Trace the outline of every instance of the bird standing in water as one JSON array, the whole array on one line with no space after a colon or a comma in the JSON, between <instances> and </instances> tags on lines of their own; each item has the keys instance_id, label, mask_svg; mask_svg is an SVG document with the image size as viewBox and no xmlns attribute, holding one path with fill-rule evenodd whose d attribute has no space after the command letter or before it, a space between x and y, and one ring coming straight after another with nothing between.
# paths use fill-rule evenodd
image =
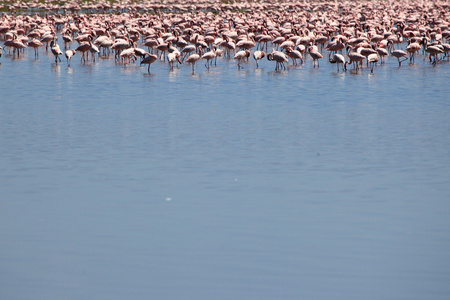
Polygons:
<instances>
[{"instance_id":1,"label":"bird standing in water","mask_svg":"<svg viewBox=\"0 0 450 300\"><path fill-rule=\"evenodd\" d=\"M380 57L377 53L373 53L368 56L367 61L371 68L371 73L373 73L374 66L377 64L380 59Z\"/></svg>"},{"instance_id":2,"label":"bird standing in water","mask_svg":"<svg viewBox=\"0 0 450 300\"><path fill-rule=\"evenodd\" d=\"M152 54L147 53L146 55L140 63L140 65L144 64L148 64L148 72L150 75L150 68L151 64L157 60L157 56Z\"/></svg>"},{"instance_id":3,"label":"bird standing in water","mask_svg":"<svg viewBox=\"0 0 450 300\"><path fill-rule=\"evenodd\" d=\"M330 63L336 63L337 65L337 70L339 73L339 64L343 65L342 66L342 70L344 71L345 57L341 54L334 54L333 57L330 58Z\"/></svg>"},{"instance_id":4,"label":"bird standing in water","mask_svg":"<svg viewBox=\"0 0 450 300\"><path fill-rule=\"evenodd\" d=\"M260 60L265 57L265 52L263 51L258 50L254 52L253 53L253 57L255 60L257 65L257 69L259 67L258 62Z\"/></svg>"},{"instance_id":5,"label":"bird standing in water","mask_svg":"<svg viewBox=\"0 0 450 300\"><path fill-rule=\"evenodd\" d=\"M319 50L312 48L314 47L310 47L310 53L309 53L312 58L313 58L314 67L315 69L315 63L317 60L317 66L320 67L319 64L319 59L323 58L322 54L317 51Z\"/></svg>"},{"instance_id":6,"label":"bird standing in water","mask_svg":"<svg viewBox=\"0 0 450 300\"><path fill-rule=\"evenodd\" d=\"M283 63L288 62L288 58L286 54L280 51L275 51L273 48L272 52L267 54L267 59L270 61L276 61L276 66L275 70L277 71L281 69L282 67L285 71L286 70L286 66Z\"/></svg>"},{"instance_id":7,"label":"bird standing in water","mask_svg":"<svg viewBox=\"0 0 450 300\"><path fill-rule=\"evenodd\" d=\"M195 53L193 54L192 54L184 61L187 63L191 63L192 65L192 72L194 75L195 67L195 63L201 58L199 54Z\"/></svg>"},{"instance_id":8,"label":"bird standing in water","mask_svg":"<svg viewBox=\"0 0 450 300\"><path fill-rule=\"evenodd\" d=\"M242 51L238 51L233 58L237 60L239 62L237 63L238 69L245 68L241 66L240 63L242 60L249 57L250 53L248 50L240 50Z\"/></svg>"},{"instance_id":9,"label":"bird standing in water","mask_svg":"<svg viewBox=\"0 0 450 300\"><path fill-rule=\"evenodd\" d=\"M67 50L65 53L65 56L67 60L68 66L70 67L71 58L76 54L76 51L72 49L71 50Z\"/></svg>"},{"instance_id":10,"label":"bird standing in water","mask_svg":"<svg viewBox=\"0 0 450 300\"><path fill-rule=\"evenodd\" d=\"M60 60L59 55L62 55L63 53L60 48L58 44L56 42L56 35L50 43L51 51L55 57L55 63L58 63L58 59L61 63L61 58Z\"/></svg>"}]
</instances>

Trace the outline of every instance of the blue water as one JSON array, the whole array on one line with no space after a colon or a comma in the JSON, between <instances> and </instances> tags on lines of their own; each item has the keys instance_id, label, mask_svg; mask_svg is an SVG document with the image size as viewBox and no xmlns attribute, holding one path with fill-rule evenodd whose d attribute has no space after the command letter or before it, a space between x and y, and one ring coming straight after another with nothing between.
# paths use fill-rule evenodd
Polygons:
<instances>
[{"instance_id":1,"label":"blue water","mask_svg":"<svg viewBox=\"0 0 450 300\"><path fill-rule=\"evenodd\" d=\"M108 58L82 64L78 55L74 57L70 69L65 62L55 66L52 55L42 51L37 62L31 50L18 60L5 53L0 63L0 299L404 299L447 299L450 292L450 95L450 63L443 61L433 66L420 55L413 66L405 63L399 68L395 58L390 58L372 74L366 67L359 71L336 72L336 66L322 60L319 68L313 68L310 57L303 65L275 73L273 62L262 61L258 70L252 60L239 71L234 60L221 59L209 72L202 64L197 64L194 76L190 66L183 65L171 71L165 62L157 62L151 66L151 75L137 64L123 66Z\"/></svg>"}]
</instances>

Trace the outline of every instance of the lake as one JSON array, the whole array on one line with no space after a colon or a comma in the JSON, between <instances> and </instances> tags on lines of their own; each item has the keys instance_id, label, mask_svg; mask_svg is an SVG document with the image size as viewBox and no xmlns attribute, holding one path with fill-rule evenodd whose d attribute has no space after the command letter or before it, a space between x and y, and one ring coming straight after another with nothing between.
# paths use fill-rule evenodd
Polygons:
<instances>
[{"instance_id":1,"label":"lake","mask_svg":"<svg viewBox=\"0 0 450 300\"><path fill-rule=\"evenodd\" d=\"M222 58L208 72L202 62L197 64L194 75L190 66L184 64L171 70L163 61L154 62L148 75L146 66L115 64L113 58L81 63L79 53L74 57L70 68L65 61L55 65L53 55L41 49L38 61L30 50L18 59L4 51L0 61L0 239L0 299L428 299L447 299L450 292L450 63L444 60L434 66L421 54L414 64L403 63L399 68L396 58L390 57L371 74L369 68L340 72L324 58L315 69L310 56L302 65L275 73L275 64L264 59L257 68L252 59L239 71L234 60Z\"/></svg>"}]
</instances>

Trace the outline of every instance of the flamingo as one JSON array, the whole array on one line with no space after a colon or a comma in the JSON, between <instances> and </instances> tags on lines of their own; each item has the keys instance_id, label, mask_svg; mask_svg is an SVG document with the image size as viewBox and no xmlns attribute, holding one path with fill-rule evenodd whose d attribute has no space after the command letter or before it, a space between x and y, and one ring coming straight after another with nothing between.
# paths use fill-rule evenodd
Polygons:
<instances>
[{"instance_id":1,"label":"flamingo","mask_svg":"<svg viewBox=\"0 0 450 300\"><path fill-rule=\"evenodd\" d=\"M69 50L68 49L65 53L65 56L67 60L68 66L70 67L71 58L76 54L76 51L73 49Z\"/></svg>"},{"instance_id":2,"label":"flamingo","mask_svg":"<svg viewBox=\"0 0 450 300\"><path fill-rule=\"evenodd\" d=\"M286 69L284 63L289 61L287 55L282 52L278 51L275 51L273 48L272 52L267 55L267 59L270 61L276 61L276 66L275 70L278 71L282 66L285 71Z\"/></svg>"},{"instance_id":3,"label":"flamingo","mask_svg":"<svg viewBox=\"0 0 450 300\"><path fill-rule=\"evenodd\" d=\"M241 69L245 68L241 66L240 63L243 59L245 59L249 57L250 53L248 50L240 50L242 51L238 51L233 58L234 59L235 59L239 62L237 63L238 69L243 68Z\"/></svg>"},{"instance_id":4,"label":"flamingo","mask_svg":"<svg viewBox=\"0 0 450 300\"><path fill-rule=\"evenodd\" d=\"M280 44L280 48L283 49L291 48L295 47L295 43L293 41L289 40L287 40Z\"/></svg>"},{"instance_id":5,"label":"flamingo","mask_svg":"<svg viewBox=\"0 0 450 300\"><path fill-rule=\"evenodd\" d=\"M55 56L55 63L58 63L58 59L61 63L61 58L60 60L59 55L62 55L63 53L60 49L59 45L56 42L56 35L50 43L50 46L52 54Z\"/></svg>"},{"instance_id":6,"label":"flamingo","mask_svg":"<svg viewBox=\"0 0 450 300\"><path fill-rule=\"evenodd\" d=\"M286 47L286 52L289 57L291 57L292 60L294 65L297 65L297 59L300 59L301 63L303 63L303 59L301 54L300 51L296 50L294 50L290 47L288 47L287 49Z\"/></svg>"},{"instance_id":7,"label":"flamingo","mask_svg":"<svg viewBox=\"0 0 450 300\"><path fill-rule=\"evenodd\" d=\"M407 56L407 53L405 51L399 49L392 51L393 50L389 50L391 55L397 58L399 63L399 67L400 67L402 62L408 59L406 56ZM392 41L389 41L388 45L392 43ZM403 60L399 60L402 58L403 58Z\"/></svg>"},{"instance_id":8,"label":"flamingo","mask_svg":"<svg viewBox=\"0 0 450 300\"><path fill-rule=\"evenodd\" d=\"M352 64L354 65L354 69L359 70L358 63L363 61L365 57L361 54L356 52L352 52L348 54L349 60L344 63L344 69L347 70L347 64Z\"/></svg>"},{"instance_id":9,"label":"flamingo","mask_svg":"<svg viewBox=\"0 0 450 300\"><path fill-rule=\"evenodd\" d=\"M399 63L399 67L400 67L402 62L408 59L406 56L407 56L407 53L405 51L397 49L398 50L390 51L390 53L391 55L397 58ZM403 58L403 60L399 60L402 58Z\"/></svg>"},{"instance_id":10,"label":"flamingo","mask_svg":"<svg viewBox=\"0 0 450 300\"><path fill-rule=\"evenodd\" d=\"M130 48L123 50L120 54L121 59L122 57L122 63L123 61L124 65L131 63L131 61L135 62L136 57L135 53L134 48Z\"/></svg>"},{"instance_id":11,"label":"flamingo","mask_svg":"<svg viewBox=\"0 0 450 300\"><path fill-rule=\"evenodd\" d=\"M410 61L414 62L415 58L415 53L421 50L422 46L418 43L416 42L412 42L411 38L409 41L409 45L406 47L406 51L410 54Z\"/></svg>"},{"instance_id":12,"label":"flamingo","mask_svg":"<svg viewBox=\"0 0 450 300\"><path fill-rule=\"evenodd\" d=\"M258 51L253 52L253 57L255 60L257 65L257 69L259 67L258 65L258 61L265 57L265 52L260 50L256 50Z\"/></svg>"},{"instance_id":13,"label":"flamingo","mask_svg":"<svg viewBox=\"0 0 450 300\"><path fill-rule=\"evenodd\" d=\"M109 48L115 50L115 54L116 60L119 60L120 56L120 53L124 50L129 48L132 46L132 42L127 39L122 39L118 38L120 39L116 39L112 45Z\"/></svg>"},{"instance_id":14,"label":"flamingo","mask_svg":"<svg viewBox=\"0 0 450 300\"><path fill-rule=\"evenodd\" d=\"M155 39L148 39L144 42L143 46L146 46L151 53L153 53L153 49L158 45L158 41Z\"/></svg>"},{"instance_id":15,"label":"flamingo","mask_svg":"<svg viewBox=\"0 0 450 300\"><path fill-rule=\"evenodd\" d=\"M344 71L344 69L345 57L341 54L337 54L337 53L333 55L333 56L330 60L331 63L336 63L337 65L337 70L339 73L339 64L343 65L342 66L342 70Z\"/></svg>"},{"instance_id":16,"label":"flamingo","mask_svg":"<svg viewBox=\"0 0 450 300\"><path fill-rule=\"evenodd\" d=\"M115 43L109 38L106 38L102 40L99 45L100 48L103 48L103 55L106 55L107 52L109 56L111 46Z\"/></svg>"},{"instance_id":17,"label":"flamingo","mask_svg":"<svg viewBox=\"0 0 450 300\"><path fill-rule=\"evenodd\" d=\"M95 63L95 55L100 53L100 51L98 47L96 45L91 43L91 49L90 47L89 51L92 55L93 60Z\"/></svg>"},{"instance_id":18,"label":"flamingo","mask_svg":"<svg viewBox=\"0 0 450 300\"><path fill-rule=\"evenodd\" d=\"M449 56L448 54L450 51L450 44L444 43L441 44L441 45L443 49L444 53L444 57L447 57L447 61L449 60Z\"/></svg>"},{"instance_id":19,"label":"flamingo","mask_svg":"<svg viewBox=\"0 0 450 300\"><path fill-rule=\"evenodd\" d=\"M385 63L384 62L384 57L389 55L388 51L384 48L378 47L376 50L379 56L380 56L381 64Z\"/></svg>"},{"instance_id":20,"label":"flamingo","mask_svg":"<svg viewBox=\"0 0 450 300\"><path fill-rule=\"evenodd\" d=\"M45 43L46 45L46 51L48 51L48 49L49 43L50 43L54 40L55 42L53 43L56 43L56 39L57 39L56 35L53 34L53 32L45 32L41 37L41 42Z\"/></svg>"},{"instance_id":21,"label":"flamingo","mask_svg":"<svg viewBox=\"0 0 450 300\"><path fill-rule=\"evenodd\" d=\"M144 64L148 64L148 72L150 75L150 68L151 64L155 62L157 59L158 58L157 55L147 53L146 55L140 63L140 65Z\"/></svg>"},{"instance_id":22,"label":"flamingo","mask_svg":"<svg viewBox=\"0 0 450 300\"><path fill-rule=\"evenodd\" d=\"M193 54L192 54L184 61L187 63L193 64L192 65L192 74L194 74L195 68L195 63L201 58L199 54L195 53Z\"/></svg>"},{"instance_id":23,"label":"flamingo","mask_svg":"<svg viewBox=\"0 0 450 300\"><path fill-rule=\"evenodd\" d=\"M330 39L326 36L322 35L317 35L315 39L315 43L320 45L321 50L323 50L323 45Z\"/></svg>"},{"instance_id":24,"label":"flamingo","mask_svg":"<svg viewBox=\"0 0 450 300\"><path fill-rule=\"evenodd\" d=\"M367 59L368 63L371 67L371 73L373 73L374 65L379 61L380 57L377 53L373 53L369 55L368 55Z\"/></svg>"},{"instance_id":25,"label":"flamingo","mask_svg":"<svg viewBox=\"0 0 450 300\"><path fill-rule=\"evenodd\" d=\"M180 47L178 48L182 49L188 45L188 42L181 37L179 37L176 43L177 47Z\"/></svg>"},{"instance_id":26,"label":"flamingo","mask_svg":"<svg viewBox=\"0 0 450 300\"><path fill-rule=\"evenodd\" d=\"M314 49L311 45L310 49L310 53L309 53L312 58L313 58L314 67L315 69L315 62L317 61L318 68L319 66L320 68L319 63L319 59L323 58L322 54L317 51L319 50Z\"/></svg>"},{"instance_id":27,"label":"flamingo","mask_svg":"<svg viewBox=\"0 0 450 300\"><path fill-rule=\"evenodd\" d=\"M373 54L377 54L377 51L371 48L359 48L357 52L364 56L367 60L367 67L369 64L368 57Z\"/></svg>"},{"instance_id":28,"label":"flamingo","mask_svg":"<svg viewBox=\"0 0 450 300\"><path fill-rule=\"evenodd\" d=\"M148 52L141 48L137 48L137 44L136 43L132 44L134 45L134 53L135 55L140 57L142 59L147 53L148 55Z\"/></svg>"},{"instance_id":29,"label":"flamingo","mask_svg":"<svg viewBox=\"0 0 450 300\"><path fill-rule=\"evenodd\" d=\"M173 65L176 60L179 64L181 64L180 57L180 53L178 50L177 52L173 52L168 54L168 61L170 65L170 69L173 70Z\"/></svg>"},{"instance_id":30,"label":"flamingo","mask_svg":"<svg viewBox=\"0 0 450 300\"><path fill-rule=\"evenodd\" d=\"M183 61L184 59L185 58L187 58L185 57L189 55L193 52L196 51L196 47L193 45L188 45L184 47L181 51L182 55L183 53Z\"/></svg>"},{"instance_id":31,"label":"flamingo","mask_svg":"<svg viewBox=\"0 0 450 300\"><path fill-rule=\"evenodd\" d=\"M202 55L201 58L206 60L205 66L209 71L209 61L215 58L216 56L215 49L215 45L213 49L213 50L207 52Z\"/></svg>"},{"instance_id":32,"label":"flamingo","mask_svg":"<svg viewBox=\"0 0 450 300\"><path fill-rule=\"evenodd\" d=\"M326 47L326 50L329 51L330 51L329 57L332 55L330 54L334 54L341 50L345 48L345 47L344 43L343 43L341 38L337 38L337 39L330 42L328 44Z\"/></svg>"},{"instance_id":33,"label":"flamingo","mask_svg":"<svg viewBox=\"0 0 450 300\"><path fill-rule=\"evenodd\" d=\"M301 45L298 45L293 49L299 51L302 55L302 56L304 55L306 51L306 47L305 46L300 44ZM305 61L307 58L306 54L304 57Z\"/></svg>"},{"instance_id":34,"label":"flamingo","mask_svg":"<svg viewBox=\"0 0 450 300\"><path fill-rule=\"evenodd\" d=\"M164 59L164 62L166 58L165 55L166 51L168 51L171 46L171 43L160 43L160 44L156 46L157 51L159 51L161 52L159 60L160 58L161 60L161 55Z\"/></svg>"},{"instance_id":35,"label":"flamingo","mask_svg":"<svg viewBox=\"0 0 450 300\"><path fill-rule=\"evenodd\" d=\"M252 40L241 40L235 44L235 47L242 50L248 50L254 47L255 46L255 42Z\"/></svg>"},{"instance_id":36,"label":"flamingo","mask_svg":"<svg viewBox=\"0 0 450 300\"><path fill-rule=\"evenodd\" d=\"M38 48L41 46L43 46L43 43L36 38L33 39L33 40L28 43L28 46L32 47L34 50L35 54L35 58L36 60L39 56L39 52Z\"/></svg>"},{"instance_id":37,"label":"flamingo","mask_svg":"<svg viewBox=\"0 0 450 300\"><path fill-rule=\"evenodd\" d=\"M263 51L264 47L267 52L268 43L272 41L272 36L268 34L262 34L259 38L258 40L260 48L261 51L262 49ZM264 33L267 33L267 29L266 32Z\"/></svg>"},{"instance_id":38,"label":"flamingo","mask_svg":"<svg viewBox=\"0 0 450 300\"><path fill-rule=\"evenodd\" d=\"M67 49L70 45L73 40L71 36L70 35L71 31L70 30L66 30L65 34L63 34L62 38L64 42L64 49Z\"/></svg>"},{"instance_id":39,"label":"flamingo","mask_svg":"<svg viewBox=\"0 0 450 300\"><path fill-rule=\"evenodd\" d=\"M5 48L8 47L9 51L10 54L10 49L12 48L12 44L13 40L11 38L10 40L6 40L3 45Z\"/></svg>"},{"instance_id":40,"label":"flamingo","mask_svg":"<svg viewBox=\"0 0 450 300\"><path fill-rule=\"evenodd\" d=\"M89 38L88 43L84 43L79 46L75 49L77 51L82 52L81 62L82 61L86 62L86 53L88 50L89 52L92 47L91 38L90 40Z\"/></svg>"},{"instance_id":41,"label":"flamingo","mask_svg":"<svg viewBox=\"0 0 450 300\"><path fill-rule=\"evenodd\" d=\"M215 51L216 57L215 55L214 62L214 63L216 67L217 57L222 57L222 56L224 52L224 50L222 49L216 49Z\"/></svg>"},{"instance_id":42,"label":"flamingo","mask_svg":"<svg viewBox=\"0 0 450 300\"><path fill-rule=\"evenodd\" d=\"M26 47L26 46L21 40L16 37L18 36L14 34L14 39L12 41L11 46L14 48L13 53L17 50L17 56L19 59L19 54L21 49L25 49Z\"/></svg>"},{"instance_id":43,"label":"flamingo","mask_svg":"<svg viewBox=\"0 0 450 300\"><path fill-rule=\"evenodd\" d=\"M429 58L433 65L436 65L437 59L437 55L445 52L444 51L444 50L436 46L429 46L426 38L423 38L422 43L424 46L425 53L426 52L430 54ZM434 57L433 61L432 62L432 57Z\"/></svg>"},{"instance_id":44,"label":"flamingo","mask_svg":"<svg viewBox=\"0 0 450 300\"><path fill-rule=\"evenodd\" d=\"M279 48L281 44L285 41L285 38L281 36L277 36L279 37L275 37L272 41L272 45L273 44L277 45L277 49Z\"/></svg>"},{"instance_id":45,"label":"flamingo","mask_svg":"<svg viewBox=\"0 0 450 300\"><path fill-rule=\"evenodd\" d=\"M225 46L226 50L226 54L229 58L231 56L231 52L234 52L236 47L235 43L232 41L230 41L230 38L226 36L225 38L226 42Z\"/></svg>"}]
</instances>

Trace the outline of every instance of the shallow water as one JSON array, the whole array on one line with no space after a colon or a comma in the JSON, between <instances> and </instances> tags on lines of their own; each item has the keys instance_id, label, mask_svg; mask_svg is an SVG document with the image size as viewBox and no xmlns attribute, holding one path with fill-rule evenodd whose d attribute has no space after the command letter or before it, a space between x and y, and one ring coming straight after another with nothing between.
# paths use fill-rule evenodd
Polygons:
<instances>
[{"instance_id":1,"label":"shallow water","mask_svg":"<svg viewBox=\"0 0 450 300\"><path fill-rule=\"evenodd\" d=\"M151 75L137 64L124 66L105 59L81 64L79 56L74 56L71 68L66 63L54 64L52 55L41 50L39 61L34 60L31 51L18 60L7 54L0 58L0 239L0 299L301 299L446 299L450 293L450 218L450 135L450 63L444 61L433 67L420 55L413 66L405 63L399 68L395 58L375 68L373 75L366 67L359 71L336 72L336 66L322 60L319 68L313 68L310 57L303 65L276 73L272 63L264 59L257 70L252 60L239 72L234 61L222 59L209 71L197 63L195 74L186 64L171 71L166 63L157 62L151 66Z\"/></svg>"}]
</instances>

